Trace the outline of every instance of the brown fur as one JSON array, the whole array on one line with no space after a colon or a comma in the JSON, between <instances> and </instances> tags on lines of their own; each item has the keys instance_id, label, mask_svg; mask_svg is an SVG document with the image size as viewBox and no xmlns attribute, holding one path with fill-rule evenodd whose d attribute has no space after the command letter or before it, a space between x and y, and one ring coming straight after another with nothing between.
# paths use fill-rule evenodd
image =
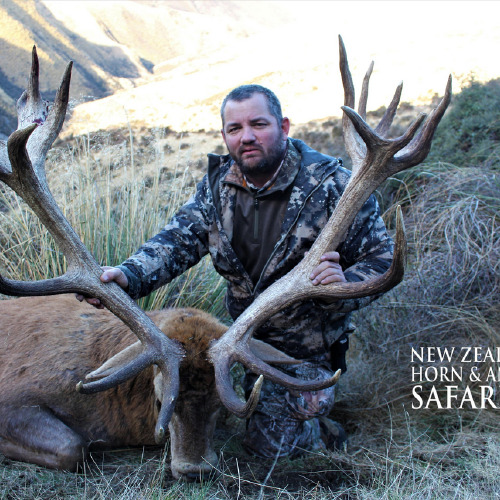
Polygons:
<instances>
[{"instance_id":1,"label":"brown fur","mask_svg":"<svg viewBox=\"0 0 500 500\"><path fill-rule=\"evenodd\" d=\"M105 448L154 444L153 434L156 416L156 405L153 382L161 384L161 375L154 377L155 370L151 366L133 379L102 393L83 395L76 392L76 384L112 356L138 339L111 313L78 302L72 294L52 297L33 297L0 301L0 452L12 458L55 468L74 469L86 453L89 446ZM211 340L219 338L227 328L209 315L194 309L167 309L148 313L165 334L180 341L187 352L180 369L181 389L170 427L172 446L172 469L176 477L197 475L216 456L210 446L219 402L215 389L213 368L206 358L206 351Z\"/></svg>"}]
</instances>

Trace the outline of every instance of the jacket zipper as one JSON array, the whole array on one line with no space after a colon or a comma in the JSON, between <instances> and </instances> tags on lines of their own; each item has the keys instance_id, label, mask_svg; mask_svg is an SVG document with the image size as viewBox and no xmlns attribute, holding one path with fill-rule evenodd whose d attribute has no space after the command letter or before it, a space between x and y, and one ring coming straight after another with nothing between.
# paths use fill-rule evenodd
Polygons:
<instances>
[{"instance_id":1,"label":"jacket zipper","mask_svg":"<svg viewBox=\"0 0 500 500\"><path fill-rule=\"evenodd\" d=\"M258 198L254 198L254 227L253 234L254 240L257 240L259 235L259 205Z\"/></svg>"}]
</instances>

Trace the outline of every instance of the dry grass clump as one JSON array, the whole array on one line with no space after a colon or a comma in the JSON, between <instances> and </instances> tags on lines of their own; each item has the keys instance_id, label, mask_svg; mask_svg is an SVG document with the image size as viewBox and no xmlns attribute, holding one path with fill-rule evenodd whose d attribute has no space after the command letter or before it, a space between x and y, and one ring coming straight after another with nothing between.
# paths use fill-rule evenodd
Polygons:
<instances>
[{"instance_id":1,"label":"dry grass clump","mask_svg":"<svg viewBox=\"0 0 500 500\"><path fill-rule=\"evenodd\" d=\"M445 269L448 279L443 280L442 273L420 273L421 286L434 294L436 303L469 309L474 308L485 312L498 303L500 283L499 273L500 267L500 236L499 232L500 180L494 170L481 167L458 168L451 165L442 164L429 180L419 185L414 197L418 202L412 204L410 224L416 226L412 244L418 257L417 266L422 269Z\"/></svg>"},{"instance_id":2,"label":"dry grass clump","mask_svg":"<svg viewBox=\"0 0 500 500\"><path fill-rule=\"evenodd\" d=\"M491 401L500 408L499 364L496 360L496 347L500 345L500 316L499 299L500 277L500 182L496 173L488 168L461 168L441 164L428 168L401 189L407 209L406 226L410 248L409 269L402 284L366 309L359 312L357 317L358 333L353 337L348 374L343 383L342 399L337 408L339 417L354 431L363 435L394 436L398 432L405 434L405 420L410 416L419 422L418 428L433 441L413 446L417 456L428 456L430 447L438 458L449 443L462 443L463 435L474 436L478 447L484 450L485 443L477 432L499 432L497 411L487 402L481 410L480 386L491 386L493 393ZM468 347L476 348L482 353L483 361L464 356ZM447 405L446 394L447 386L456 386L457 399ZM423 362L411 354L413 349L419 353L435 353L435 359L424 358ZM462 403L461 397L468 386L475 401ZM421 384L422 405L413 395L412 389ZM433 387L444 409L434 400L426 407ZM438 359L437 347L448 350L450 358ZM429 375L420 380L419 369L429 369ZM495 359L485 356L489 347ZM470 445L464 444L462 448L466 451Z\"/></svg>"}]
</instances>

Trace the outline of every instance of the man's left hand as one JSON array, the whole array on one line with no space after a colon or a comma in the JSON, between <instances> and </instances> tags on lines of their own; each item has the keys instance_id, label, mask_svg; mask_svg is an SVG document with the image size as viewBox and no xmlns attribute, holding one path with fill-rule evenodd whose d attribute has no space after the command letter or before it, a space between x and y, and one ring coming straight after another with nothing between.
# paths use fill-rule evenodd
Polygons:
<instances>
[{"instance_id":1,"label":"man's left hand","mask_svg":"<svg viewBox=\"0 0 500 500\"><path fill-rule=\"evenodd\" d=\"M339 262L340 256L338 252L328 252L321 256L321 262L313 271L310 276L313 285L323 284L327 284L335 282L346 282L346 280Z\"/></svg>"}]
</instances>

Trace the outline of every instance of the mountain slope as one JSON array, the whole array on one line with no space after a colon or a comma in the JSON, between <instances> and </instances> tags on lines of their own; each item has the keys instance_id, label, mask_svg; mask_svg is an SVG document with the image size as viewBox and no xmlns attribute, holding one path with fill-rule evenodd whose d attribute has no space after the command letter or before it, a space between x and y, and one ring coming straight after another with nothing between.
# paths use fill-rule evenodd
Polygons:
<instances>
[{"instance_id":1,"label":"mountain slope","mask_svg":"<svg viewBox=\"0 0 500 500\"><path fill-rule=\"evenodd\" d=\"M347 48L354 80L358 86L371 59L376 61L370 92L369 108L375 109L388 103L397 84L404 79L403 99L418 104L430 102L435 94L442 94L449 74L453 74L455 92L472 77L482 82L499 76L490 49L500 46L500 3L476 1L472 10L470 2L457 2L451 10L448 2L339 1L181 0L115 0L111 1L77 0L0 0L0 135L9 133L15 126L15 102L24 88L29 71L31 45L37 45L41 59L41 85L45 98L53 97L65 66L70 59L74 61L70 108L73 114L62 135L76 135L97 130L134 125L145 127L168 127L177 130L215 129L219 127L218 108L227 91L243 83L260 83L273 89L281 99L284 111L296 124L339 114L343 95L338 71L337 35L342 34Z\"/></svg>"},{"instance_id":2,"label":"mountain slope","mask_svg":"<svg viewBox=\"0 0 500 500\"><path fill-rule=\"evenodd\" d=\"M71 89L73 104L107 96L119 90L133 88L152 78L155 65L163 63L163 72L171 61L199 58L239 39L243 39L285 18L272 15L276 7L262 3L259 8L244 2L209 0L194 2L183 0L165 2L159 1L54 1L32 0L0 0L0 132L6 134L15 127L14 105L25 86L29 72L31 48L36 44L41 63L43 97L52 98L68 60L74 60L74 66Z\"/></svg>"}]
</instances>

